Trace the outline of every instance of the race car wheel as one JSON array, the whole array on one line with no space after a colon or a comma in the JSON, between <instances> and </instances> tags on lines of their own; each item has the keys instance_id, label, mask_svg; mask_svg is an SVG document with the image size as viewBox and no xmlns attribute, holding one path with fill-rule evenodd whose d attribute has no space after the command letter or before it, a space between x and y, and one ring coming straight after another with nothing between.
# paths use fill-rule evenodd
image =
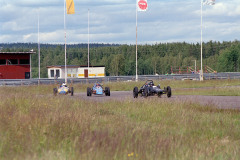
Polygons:
<instances>
[{"instance_id":1,"label":"race car wheel","mask_svg":"<svg viewBox=\"0 0 240 160\"><path fill-rule=\"evenodd\" d=\"M57 92L57 88L53 88L53 92L54 96L56 96L58 91Z\"/></svg>"},{"instance_id":2,"label":"race car wheel","mask_svg":"<svg viewBox=\"0 0 240 160\"><path fill-rule=\"evenodd\" d=\"M170 98L172 94L171 89L171 87L169 86L167 86L167 97Z\"/></svg>"},{"instance_id":3,"label":"race car wheel","mask_svg":"<svg viewBox=\"0 0 240 160\"><path fill-rule=\"evenodd\" d=\"M88 87L87 90L87 96L91 96L91 88Z\"/></svg>"},{"instance_id":4,"label":"race car wheel","mask_svg":"<svg viewBox=\"0 0 240 160\"><path fill-rule=\"evenodd\" d=\"M108 92L107 88L109 87L105 87L105 91L103 92L105 92L105 96L108 96Z\"/></svg>"},{"instance_id":5,"label":"race car wheel","mask_svg":"<svg viewBox=\"0 0 240 160\"><path fill-rule=\"evenodd\" d=\"M138 98L138 87L134 87L133 92L133 96L134 98Z\"/></svg>"},{"instance_id":6,"label":"race car wheel","mask_svg":"<svg viewBox=\"0 0 240 160\"><path fill-rule=\"evenodd\" d=\"M105 94L106 96L110 96L110 88L109 87L105 87Z\"/></svg>"},{"instance_id":7,"label":"race car wheel","mask_svg":"<svg viewBox=\"0 0 240 160\"><path fill-rule=\"evenodd\" d=\"M74 90L72 86L70 92L71 92L71 96L73 96L74 92Z\"/></svg>"},{"instance_id":8,"label":"race car wheel","mask_svg":"<svg viewBox=\"0 0 240 160\"><path fill-rule=\"evenodd\" d=\"M108 96L110 96L110 88L108 88Z\"/></svg>"},{"instance_id":9,"label":"race car wheel","mask_svg":"<svg viewBox=\"0 0 240 160\"><path fill-rule=\"evenodd\" d=\"M144 93L144 97L148 97L148 88L146 86L143 91Z\"/></svg>"}]
</instances>

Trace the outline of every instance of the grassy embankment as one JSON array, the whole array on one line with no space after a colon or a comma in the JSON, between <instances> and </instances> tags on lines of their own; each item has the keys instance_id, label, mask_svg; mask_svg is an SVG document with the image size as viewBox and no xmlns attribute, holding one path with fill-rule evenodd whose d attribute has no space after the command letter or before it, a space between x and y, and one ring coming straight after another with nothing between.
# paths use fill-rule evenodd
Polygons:
<instances>
[{"instance_id":1,"label":"grassy embankment","mask_svg":"<svg viewBox=\"0 0 240 160\"><path fill-rule=\"evenodd\" d=\"M45 159L49 160L56 159L91 159L108 160L117 159L121 160L138 159L209 159L239 159L240 153L240 120L239 111L235 110L221 110L208 106L203 106L185 101L170 101L167 99L157 99L153 101L146 99L133 100L132 97L123 102L111 100L111 101L99 103L82 100L81 97L77 98L73 98L69 96L59 96L55 97L48 94L50 90L52 94L52 86L43 86L39 87L2 87L0 91L0 159ZM174 88L186 88L186 86L205 87L215 87L207 81L204 86L200 83L190 82L183 82L180 86L178 82L172 81L166 82L162 81L162 85L170 85ZM117 90L119 84L109 84L112 90ZM221 82L213 84L217 87L223 87ZM73 86L78 90L77 85ZM231 82L230 86L235 85ZM140 86L143 83L138 82Z\"/></svg>"}]
</instances>

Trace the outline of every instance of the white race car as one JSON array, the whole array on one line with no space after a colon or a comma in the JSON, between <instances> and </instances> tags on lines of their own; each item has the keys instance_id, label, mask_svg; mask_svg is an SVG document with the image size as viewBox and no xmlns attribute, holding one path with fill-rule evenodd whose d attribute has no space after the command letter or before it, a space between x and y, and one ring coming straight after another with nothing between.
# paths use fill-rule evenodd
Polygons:
<instances>
[{"instance_id":1,"label":"white race car","mask_svg":"<svg viewBox=\"0 0 240 160\"><path fill-rule=\"evenodd\" d=\"M53 88L53 92L55 96L59 94L60 95L68 95L66 94L70 93L72 97L74 93L74 90L72 86L71 89L64 83L61 85L57 88Z\"/></svg>"}]
</instances>

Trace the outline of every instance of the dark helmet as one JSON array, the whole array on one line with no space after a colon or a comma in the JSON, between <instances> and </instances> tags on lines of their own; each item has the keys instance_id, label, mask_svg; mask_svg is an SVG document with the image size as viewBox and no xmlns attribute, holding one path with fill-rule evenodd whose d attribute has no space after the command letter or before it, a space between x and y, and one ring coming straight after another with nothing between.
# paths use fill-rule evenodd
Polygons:
<instances>
[{"instance_id":1,"label":"dark helmet","mask_svg":"<svg viewBox=\"0 0 240 160\"><path fill-rule=\"evenodd\" d=\"M150 86L154 86L154 84L152 81L150 82L149 83Z\"/></svg>"}]
</instances>

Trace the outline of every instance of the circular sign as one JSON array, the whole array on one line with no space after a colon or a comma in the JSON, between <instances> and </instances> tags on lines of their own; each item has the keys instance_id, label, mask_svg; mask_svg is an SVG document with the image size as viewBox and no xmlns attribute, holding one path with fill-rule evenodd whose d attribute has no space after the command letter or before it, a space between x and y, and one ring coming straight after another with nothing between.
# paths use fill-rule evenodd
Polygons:
<instances>
[{"instance_id":1,"label":"circular sign","mask_svg":"<svg viewBox=\"0 0 240 160\"><path fill-rule=\"evenodd\" d=\"M148 5L147 6L147 2L144 0L140 0L138 3L139 8L142 10L146 10Z\"/></svg>"}]
</instances>

